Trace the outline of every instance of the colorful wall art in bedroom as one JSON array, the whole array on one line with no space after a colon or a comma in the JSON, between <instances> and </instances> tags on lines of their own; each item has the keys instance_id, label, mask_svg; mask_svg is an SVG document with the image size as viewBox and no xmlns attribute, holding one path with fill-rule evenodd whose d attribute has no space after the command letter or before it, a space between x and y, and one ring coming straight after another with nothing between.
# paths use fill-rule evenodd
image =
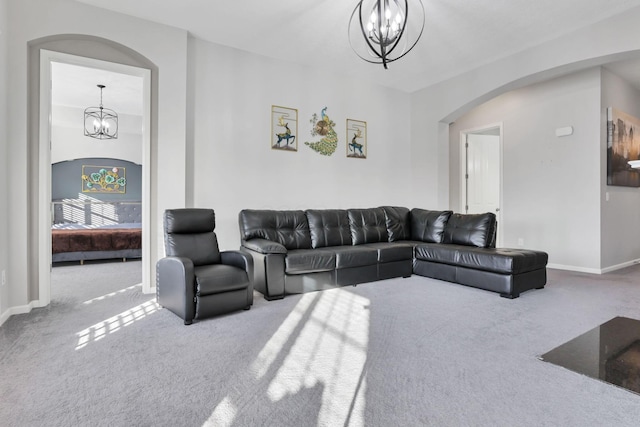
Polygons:
<instances>
[{"instance_id":1,"label":"colorful wall art in bedroom","mask_svg":"<svg viewBox=\"0 0 640 427\"><path fill-rule=\"evenodd\" d=\"M126 176L124 167L100 166L82 165L82 193L119 193L124 194L126 191Z\"/></svg>"}]
</instances>

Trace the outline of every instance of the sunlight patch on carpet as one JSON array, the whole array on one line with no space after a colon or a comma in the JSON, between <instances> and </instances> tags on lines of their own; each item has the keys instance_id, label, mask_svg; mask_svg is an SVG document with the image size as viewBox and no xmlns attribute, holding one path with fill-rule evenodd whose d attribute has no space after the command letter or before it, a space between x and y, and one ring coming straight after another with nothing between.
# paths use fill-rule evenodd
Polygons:
<instances>
[{"instance_id":1,"label":"sunlight patch on carpet","mask_svg":"<svg viewBox=\"0 0 640 427\"><path fill-rule=\"evenodd\" d=\"M232 425L232 423L236 416L237 410L231 401L230 397L225 397L217 406L213 412L211 416L203 425L203 427L228 427Z\"/></svg>"},{"instance_id":2,"label":"sunlight patch on carpet","mask_svg":"<svg viewBox=\"0 0 640 427\"><path fill-rule=\"evenodd\" d=\"M344 290L317 293L316 303L310 307L312 311L300 330L268 388L267 393L272 402L277 402L289 395L294 395L306 389L321 387L322 398L318 419L318 425L343 425L347 419L350 425L364 425L364 397L366 388L365 367L369 336L369 300ZM272 339L280 345L290 337L280 337L277 332ZM300 303L303 307L309 303L305 296ZM284 333L290 333L291 328L287 328Z\"/></svg>"},{"instance_id":3,"label":"sunlight patch on carpet","mask_svg":"<svg viewBox=\"0 0 640 427\"><path fill-rule=\"evenodd\" d=\"M98 341L108 335L114 333L131 324L159 310L159 305L155 302L155 298L105 320L95 324L77 333L78 340L75 351L86 347L89 343Z\"/></svg>"},{"instance_id":4,"label":"sunlight patch on carpet","mask_svg":"<svg viewBox=\"0 0 640 427\"><path fill-rule=\"evenodd\" d=\"M83 304L88 305L98 301L101 301L106 299L126 292L142 286L141 282L140 284L133 285L129 287L97 297L83 302Z\"/></svg>"},{"instance_id":5,"label":"sunlight patch on carpet","mask_svg":"<svg viewBox=\"0 0 640 427\"><path fill-rule=\"evenodd\" d=\"M289 339L291 335L296 328L311 305L320 294L318 293L308 293L303 296L296 306L280 326L276 332L262 349L251 367L252 371L255 372L257 379L261 379L266 374L280 352L284 345Z\"/></svg>"}]
</instances>

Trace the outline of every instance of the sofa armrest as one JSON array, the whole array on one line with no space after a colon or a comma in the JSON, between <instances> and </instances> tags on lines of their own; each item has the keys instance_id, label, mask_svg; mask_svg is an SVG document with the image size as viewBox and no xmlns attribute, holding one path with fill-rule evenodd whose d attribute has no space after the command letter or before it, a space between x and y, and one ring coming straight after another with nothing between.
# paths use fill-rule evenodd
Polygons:
<instances>
[{"instance_id":1,"label":"sofa armrest","mask_svg":"<svg viewBox=\"0 0 640 427\"><path fill-rule=\"evenodd\" d=\"M156 265L157 295L157 303L173 312L184 320L186 324L190 324L195 317L195 279L193 262L189 258L168 256L159 260Z\"/></svg>"},{"instance_id":2,"label":"sofa armrest","mask_svg":"<svg viewBox=\"0 0 640 427\"><path fill-rule=\"evenodd\" d=\"M242 241L242 247L263 254L286 254L287 250L282 244L265 239L257 238L246 241Z\"/></svg>"}]
</instances>

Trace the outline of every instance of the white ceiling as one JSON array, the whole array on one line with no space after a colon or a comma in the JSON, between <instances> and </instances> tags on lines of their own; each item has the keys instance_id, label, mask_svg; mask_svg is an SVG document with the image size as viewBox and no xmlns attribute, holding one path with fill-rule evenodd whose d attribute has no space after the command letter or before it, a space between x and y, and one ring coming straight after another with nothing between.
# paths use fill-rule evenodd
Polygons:
<instances>
[{"instance_id":1,"label":"white ceiling","mask_svg":"<svg viewBox=\"0 0 640 427\"><path fill-rule=\"evenodd\" d=\"M63 106L81 108L98 107L100 102L100 89L96 86L100 84L105 85L103 92L103 104L105 108L113 109L119 114L127 114L141 116L143 111L143 78L99 69L57 62L52 62L52 104L56 106Z\"/></svg>"},{"instance_id":2,"label":"white ceiling","mask_svg":"<svg viewBox=\"0 0 640 427\"><path fill-rule=\"evenodd\" d=\"M351 75L403 91L411 92L555 38L640 5L639 0L422 0L426 11L426 23L424 33L416 48L404 58L389 65L389 71L380 66L367 63L358 58L350 48L347 33L348 21L358 0L238 0L232 1L208 0L76 0L84 3L187 30L195 37L279 60L288 61L344 75Z\"/></svg>"},{"instance_id":3,"label":"white ceiling","mask_svg":"<svg viewBox=\"0 0 640 427\"><path fill-rule=\"evenodd\" d=\"M238 0L234 1L206 0L111 0L107 3L95 0L76 0L85 3L188 30L195 37L273 58L327 70L334 73L351 75L403 91L411 92L530 47L640 5L640 0L423 0L426 12L425 33L415 49L399 61L389 64L389 69L362 61L349 47L347 32L348 20L358 0ZM104 84L104 106L121 114L142 115L142 78L69 64L55 63L53 70L53 104L85 108L98 105L100 94L96 84ZM609 69L640 89L640 59L606 65Z\"/></svg>"}]
</instances>

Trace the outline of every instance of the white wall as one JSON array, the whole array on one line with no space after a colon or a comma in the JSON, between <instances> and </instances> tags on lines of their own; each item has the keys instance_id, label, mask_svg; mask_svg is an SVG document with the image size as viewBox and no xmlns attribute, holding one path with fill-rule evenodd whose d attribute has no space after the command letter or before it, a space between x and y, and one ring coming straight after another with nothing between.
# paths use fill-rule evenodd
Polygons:
<instances>
[{"instance_id":1,"label":"white wall","mask_svg":"<svg viewBox=\"0 0 640 427\"><path fill-rule=\"evenodd\" d=\"M85 34L104 38L132 49L150 60L161 70L157 76L157 91L152 103L152 109L157 108L157 132L152 129L156 143L152 150L153 171L163 171L154 176L152 184L152 243L150 263L155 263L161 249L162 233L158 226L163 209L172 206L185 206L185 178L187 35L184 31L99 9L70 0L9 0L9 29L12 35L9 41L8 85L11 89L6 100L12 107L8 114L8 129L9 139L8 156L11 160L7 168L7 174L12 177L12 184L8 191L8 221L11 225L8 235L11 246L8 262L10 266L8 306L22 310L37 297L38 283L29 283L33 273L28 271L28 255L34 251L29 246L29 217L32 213L28 211L29 182L33 180L33 171L29 171L29 147L33 147L33 140L29 140L27 131L29 124L26 113L28 109L28 42L44 37L65 34ZM95 55L100 59L100 51Z\"/></svg>"},{"instance_id":2,"label":"white wall","mask_svg":"<svg viewBox=\"0 0 640 427\"><path fill-rule=\"evenodd\" d=\"M53 106L52 111L51 142L51 163L88 157L113 158L126 160L142 165L142 117L126 114L119 114L118 138L99 140L84 135L83 120L84 109L64 106Z\"/></svg>"},{"instance_id":3,"label":"white wall","mask_svg":"<svg viewBox=\"0 0 640 427\"><path fill-rule=\"evenodd\" d=\"M450 198L452 210L460 211L460 131L499 122L503 122L503 184L502 215L503 247L517 247L518 239L523 239L525 248L542 250L549 253L549 263L577 270L596 270L600 268L600 185L602 177L600 171L600 67L587 70L506 93L489 101L457 119L450 129ZM573 125L574 135L560 138L555 136L555 129Z\"/></svg>"},{"instance_id":4,"label":"white wall","mask_svg":"<svg viewBox=\"0 0 640 427\"><path fill-rule=\"evenodd\" d=\"M606 107L614 107L635 117L640 117L640 91L618 76L605 69L602 74L602 95L601 110L603 126L601 133L601 169L604 177L601 181L601 200L602 220L601 224L602 244L601 255L603 268L609 268L622 265L626 265L631 262L640 260L640 189L627 187L611 186L606 185L606 164L607 160L606 145ZM607 202L607 192L610 198Z\"/></svg>"},{"instance_id":5,"label":"white wall","mask_svg":"<svg viewBox=\"0 0 640 427\"><path fill-rule=\"evenodd\" d=\"M8 200L8 136L7 127L8 123L7 108L7 84L8 54L7 50L8 38L8 23L7 0L0 0L0 200L4 201ZM8 269L8 256L10 244L8 237L8 204L4 202L0 204L0 271ZM3 321L3 315L7 310L9 306L9 290L8 285L2 286L0 283L0 325Z\"/></svg>"},{"instance_id":6,"label":"white wall","mask_svg":"<svg viewBox=\"0 0 640 427\"><path fill-rule=\"evenodd\" d=\"M292 209L369 207L391 204L413 207L410 198L410 152L409 133L410 125L409 94L330 75L289 63L284 63L200 40L190 38L189 49L192 99L193 185L193 206L215 208L219 242L222 249L235 249L239 248L238 213L242 208L265 209ZM293 153L274 150L270 147L272 104L298 109L298 151ZM313 113L319 114L324 105L328 107L327 114L335 122L339 140L338 148L332 156L323 156L304 145L304 141L317 141L319 137L312 137L310 119ZM367 159L346 158L347 137L345 131L347 118L366 121L368 138Z\"/></svg>"}]
</instances>

